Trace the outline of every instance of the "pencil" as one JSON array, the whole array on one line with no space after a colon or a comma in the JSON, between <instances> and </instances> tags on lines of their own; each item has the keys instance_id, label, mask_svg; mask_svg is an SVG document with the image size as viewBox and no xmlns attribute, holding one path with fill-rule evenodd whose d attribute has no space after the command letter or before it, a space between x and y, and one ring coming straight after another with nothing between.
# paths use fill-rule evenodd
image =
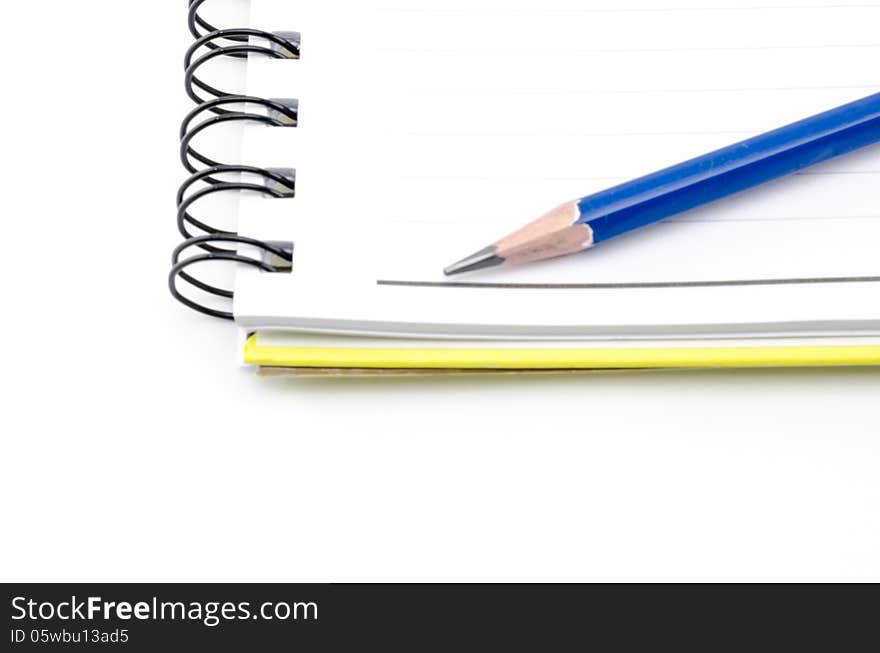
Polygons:
<instances>
[{"instance_id":1,"label":"pencil","mask_svg":"<svg viewBox=\"0 0 880 653\"><path fill-rule=\"evenodd\" d=\"M559 206L531 223L485 248L447 267L444 272L451 275L507 264L524 263L581 252L611 238L776 179L880 141L880 93L867 97L608 189Z\"/></svg>"}]
</instances>

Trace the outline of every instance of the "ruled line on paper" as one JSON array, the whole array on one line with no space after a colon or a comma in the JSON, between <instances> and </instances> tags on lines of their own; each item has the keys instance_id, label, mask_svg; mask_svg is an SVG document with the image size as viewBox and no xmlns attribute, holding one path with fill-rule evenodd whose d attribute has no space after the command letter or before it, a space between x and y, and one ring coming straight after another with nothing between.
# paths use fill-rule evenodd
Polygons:
<instances>
[{"instance_id":1,"label":"ruled line on paper","mask_svg":"<svg viewBox=\"0 0 880 653\"><path fill-rule=\"evenodd\" d=\"M874 215L850 215L846 216L836 215L810 216L762 217L738 218L715 218L703 217L698 221L690 217L671 217L663 220L661 224L689 224L697 221L702 224L711 223L771 222L787 222L838 221L848 220L867 221L880 219L880 214ZM431 220L424 220L416 222L410 220L389 218L384 221L390 224L416 224L425 225L432 224L455 225L487 225L506 224L503 222L464 220L445 220L441 221Z\"/></svg>"},{"instance_id":2,"label":"ruled line on paper","mask_svg":"<svg viewBox=\"0 0 880 653\"><path fill-rule=\"evenodd\" d=\"M515 132L455 131L401 131L384 130L378 133L388 136L404 135L409 136L440 136L445 137L456 136L479 137L497 137L501 136L514 137L530 136L567 138L576 137L649 137L714 136L718 135L741 136L746 136L759 133L759 130L713 130L691 131L643 131L613 132L609 131L581 132L529 132L519 131Z\"/></svg>"},{"instance_id":3,"label":"ruled line on paper","mask_svg":"<svg viewBox=\"0 0 880 653\"><path fill-rule=\"evenodd\" d=\"M679 94L695 93L699 94L712 93L776 92L809 91L840 90L880 90L880 85L874 84L806 86L772 87L731 87L701 88L661 88L653 89L649 88L631 89L572 89L552 91L542 90L445 90L411 90L406 93L413 95L563 95L604 95L627 94Z\"/></svg>"},{"instance_id":4,"label":"ruled line on paper","mask_svg":"<svg viewBox=\"0 0 880 653\"><path fill-rule=\"evenodd\" d=\"M870 49L880 47L880 43L868 43L864 44L843 44L769 45L747 46L705 46L658 48L605 48L585 49L531 50L515 49L505 50L501 49L481 50L418 48L378 48L377 52L408 54L461 54L470 56L477 54L519 55L528 56L540 54L608 54L651 53L731 52L756 51L799 50L854 49Z\"/></svg>"},{"instance_id":5,"label":"ruled line on paper","mask_svg":"<svg viewBox=\"0 0 880 653\"><path fill-rule=\"evenodd\" d=\"M572 8L544 8L540 9L526 8L506 8L502 9L462 8L439 7L435 8L413 7L390 7L377 9L380 13L451 14L552 14L602 14L625 13L659 13L698 12L702 13L744 11L775 11L867 9L880 8L880 3L863 4L853 3L841 3L839 4L809 5L735 5L711 7L700 6L654 7L647 6L641 7Z\"/></svg>"},{"instance_id":6,"label":"ruled line on paper","mask_svg":"<svg viewBox=\"0 0 880 653\"><path fill-rule=\"evenodd\" d=\"M623 182L630 178L621 176L547 177L530 176L526 177L480 176L441 176L425 175L423 176L403 176L399 179L411 181L445 181L506 182L520 183L529 182L570 182L574 181L585 182ZM803 171L791 174L792 177L807 176L876 175L880 175L880 170L869 170L861 171L856 170L852 171Z\"/></svg>"},{"instance_id":7,"label":"ruled line on paper","mask_svg":"<svg viewBox=\"0 0 880 653\"><path fill-rule=\"evenodd\" d=\"M437 136L446 138L458 136L471 138L488 137L492 138L501 137L514 137L519 138L526 136L556 138L603 138L610 137L614 138L625 137L675 137L732 136L748 136L762 133L758 128L749 130L716 130L694 131L663 131L577 132L551 132L529 131L507 132L495 131L491 132L463 131L398 131L385 130L378 132L386 136Z\"/></svg>"},{"instance_id":8,"label":"ruled line on paper","mask_svg":"<svg viewBox=\"0 0 880 653\"><path fill-rule=\"evenodd\" d=\"M439 282L396 280L377 280L377 285L387 287L448 288L493 289L534 289L538 290L559 289L600 290L649 289L740 287L826 284L880 283L880 276L847 276L843 277L814 277L767 279L750 279L691 281L598 283L583 284L579 283L491 283L469 282Z\"/></svg>"}]
</instances>

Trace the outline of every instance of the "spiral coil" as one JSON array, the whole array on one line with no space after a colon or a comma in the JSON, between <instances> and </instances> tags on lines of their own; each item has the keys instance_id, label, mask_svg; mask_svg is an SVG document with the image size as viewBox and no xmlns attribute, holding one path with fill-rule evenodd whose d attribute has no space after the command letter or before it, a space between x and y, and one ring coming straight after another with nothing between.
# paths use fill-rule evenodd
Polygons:
<instances>
[{"instance_id":1,"label":"spiral coil","mask_svg":"<svg viewBox=\"0 0 880 653\"><path fill-rule=\"evenodd\" d=\"M223 262L250 266L269 273L289 271L292 261L292 247L261 241L218 228L191 214L192 207L207 196L222 193L254 192L272 198L289 198L295 194L295 171L291 169L266 168L219 161L193 148L193 141L200 134L220 124L247 122L279 127L296 127L298 120L298 101L293 99L268 99L224 91L207 82L198 75L204 65L219 58L245 59L252 55L283 59L298 59L300 52L300 34L292 32L271 32L248 28L218 29L202 18L198 11L207 0L189 0L188 23L195 41L185 54L185 86L187 94L197 105L183 120L180 131L180 160L190 176L180 187L177 194L177 227L184 240L174 251L168 282L171 294L185 306L209 316L230 320L235 319L232 313L204 305L182 294L177 285L181 281L198 290L223 300L233 300L234 292L199 279L190 268L208 262ZM253 254L242 254L240 248Z\"/></svg>"}]
</instances>

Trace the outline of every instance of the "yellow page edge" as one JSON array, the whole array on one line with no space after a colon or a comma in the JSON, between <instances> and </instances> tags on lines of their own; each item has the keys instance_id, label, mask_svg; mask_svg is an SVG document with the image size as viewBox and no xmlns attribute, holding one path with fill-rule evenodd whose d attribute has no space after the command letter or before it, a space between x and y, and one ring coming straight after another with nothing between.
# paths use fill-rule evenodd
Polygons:
<instances>
[{"instance_id":1,"label":"yellow page edge","mask_svg":"<svg viewBox=\"0 0 880 653\"><path fill-rule=\"evenodd\" d=\"M880 366L880 345L866 345L727 347L654 348L513 349L405 349L286 347L259 346L254 335L247 339L244 350L245 364L268 367L397 369L530 369L541 370L564 369L593 369L726 367L731 368L766 367Z\"/></svg>"}]
</instances>

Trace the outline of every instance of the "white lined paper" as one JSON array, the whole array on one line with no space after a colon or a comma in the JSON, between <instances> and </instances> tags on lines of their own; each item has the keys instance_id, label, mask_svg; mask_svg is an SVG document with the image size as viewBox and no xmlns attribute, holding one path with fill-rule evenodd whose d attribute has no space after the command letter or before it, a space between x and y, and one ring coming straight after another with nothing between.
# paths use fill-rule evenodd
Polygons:
<instances>
[{"instance_id":1,"label":"white lined paper","mask_svg":"<svg viewBox=\"0 0 880 653\"><path fill-rule=\"evenodd\" d=\"M437 283L442 265L486 243L554 205L880 90L874 62L880 52L880 4L803 2L612 3L553 0L536 8L534 2L418 2L403 6L376 1L288 4L255 0L255 23L303 31L303 59L289 75L280 75L278 62L251 62L249 88L255 94L298 95L303 103L299 130L248 129L246 141L249 155L298 168L298 197L288 205L244 201L243 219L271 231L283 223L297 242L296 300L270 299L285 282L272 280L273 291L252 290L280 312L306 311L304 293L332 292L345 302L354 294L375 291L378 305L404 296L391 288L367 290L377 279ZM874 147L740 196L685 214L579 257L514 270L475 275L474 282L557 284L667 282L873 277L880 273L880 149ZM657 292L669 316L690 314L681 307L699 297L707 313L761 320L772 303L804 300L807 295L781 287L761 293L762 301L720 289ZM443 301L454 312L459 299L406 292L407 309L390 311L400 318L420 319L428 303ZM632 320L645 296L623 292L605 308ZM517 290L501 290L486 301L516 304ZM876 284L861 283L853 296L876 294ZM244 290L261 285L256 275L245 275ZM516 309L501 311L514 320Z\"/></svg>"}]
</instances>

